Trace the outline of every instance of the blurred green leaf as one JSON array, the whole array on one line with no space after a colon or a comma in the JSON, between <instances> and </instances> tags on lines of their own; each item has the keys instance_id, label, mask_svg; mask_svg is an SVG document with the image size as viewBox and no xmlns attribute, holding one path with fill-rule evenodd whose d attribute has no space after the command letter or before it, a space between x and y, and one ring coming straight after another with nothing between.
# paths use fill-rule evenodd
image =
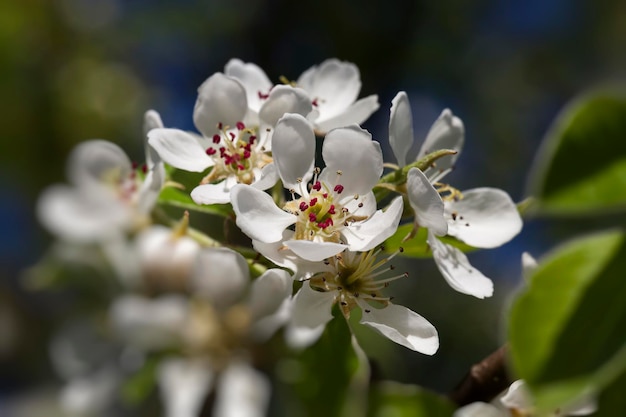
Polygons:
<instances>
[{"instance_id":1,"label":"blurred green leaf","mask_svg":"<svg viewBox=\"0 0 626 417\"><path fill-rule=\"evenodd\" d=\"M231 206L228 204L200 205L197 204L193 201L188 192L175 188L169 187L162 190L158 200L159 204L168 205L188 210L216 215L224 217L230 216L232 212Z\"/></svg>"},{"instance_id":2,"label":"blurred green leaf","mask_svg":"<svg viewBox=\"0 0 626 417\"><path fill-rule=\"evenodd\" d=\"M122 397L129 405L138 405L145 401L151 393L156 387L156 370L160 358L152 357L133 375L126 379L122 387Z\"/></svg>"},{"instance_id":3,"label":"blurred green leaf","mask_svg":"<svg viewBox=\"0 0 626 417\"><path fill-rule=\"evenodd\" d=\"M443 397L434 393L427 391L415 385L408 385L392 382L383 382L376 385L373 389L370 398L370 411L367 417L385 417L389 416L398 417L451 417L456 407L450 401Z\"/></svg>"},{"instance_id":4,"label":"blurred green leaf","mask_svg":"<svg viewBox=\"0 0 626 417\"><path fill-rule=\"evenodd\" d=\"M611 91L603 91L585 95L575 100L563 110L547 133L530 174L529 187L529 194L537 198L537 208L539 213L576 215L591 214L603 211L626 208L626 90L618 89Z\"/></svg>"},{"instance_id":5,"label":"blurred green leaf","mask_svg":"<svg viewBox=\"0 0 626 417\"><path fill-rule=\"evenodd\" d=\"M526 380L536 396L537 406L547 409L553 408L571 400L583 392L596 391L614 380L626 367L626 339L623 334L626 327L626 304L623 299L626 294L626 237L622 231L610 231L576 240L557 249L540 262L537 269L530 278L529 288L518 297L511 310L509 329L512 362L517 376Z\"/></svg>"},{"instance_id":6,"label":"blurred green leaf","mask_svg":"<svg viewBox=\"0 0 626 417\"><path fill-rule=\"evenodd\" d=\"M352 336L346 321L336 307L333 310L334 318L327 324L324 332L318 341L311 347L306 349L300 354L298 359L301 365L302 377L295 387L306 416L317 417L322 416L329 417L345 415L342 410L347 411L347 416L352 413L344 408L350 391L351 381L359 367L359 359L352 346Z\"/></svg>"},{"instance_id":7,"label":"blurred green leaf","mask_svg":"<svg viewBox=\"0 0 626 417\"><path fill-rule=\"evenodd\" d=\"M620 411L626 410L626 395L623 394L626 392L626 372L623 372L613 383L609 385L605 391L601 393L598 399L598 410L594 415L594 417L612 417L616 415L619 415Z\"/></svg>"},{"instance_id":8,"label":"blurred green leaf","mask_svg":"<svg viewBox=\"0 0 626 417\"><path fill-rule=\"evenodd\" d=\"M412 222L398 227L397 231L389 238L385 241L384 246L385 252L392 253L396 251L401 247L405 250L402 253L403 256L415 258L428 258L432 257L432 252L427 242L427 228L420 228L414 237L404 242L402 241L411 231L413 227ZM439 239L445 243L449 244L465 252L470 252L477 249L450 236L446 236Z\"/></svg>"}]
</instances>

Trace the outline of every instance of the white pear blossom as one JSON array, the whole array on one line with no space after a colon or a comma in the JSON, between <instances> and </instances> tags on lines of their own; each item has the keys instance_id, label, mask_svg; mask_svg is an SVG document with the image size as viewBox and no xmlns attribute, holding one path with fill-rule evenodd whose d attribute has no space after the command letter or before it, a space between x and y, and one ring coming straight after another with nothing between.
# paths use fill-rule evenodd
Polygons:
<instances>
[{"instance_id":1,"label":"white pear blossom","mask_svg":"<svg viewBox=\"0 0 626 417\"><path fill-rule=\"evenodd\" d=\"M118 235L146 222L149 214L156 202L164 180L164 170L162 162L150 147L146 145L146 164L143 168L134 166L123 150L114 143L97 139L84 142L75 147L69 157L67 165L67 174L71 185L54 185L45 190L40 197L37 206L38 216L43 225L56 235L67 241L79 242L102 241ZM162 125L159 115L153 111L148 111L145 116L144 130Z\"/></svg>"},{"instance_id":2,"label":"white pear blossom","mask_svg":"<svg viewBox=\"0 0 626 417\"><path fill-rule=\"evenodd\" d=\"M290 84L307 92L313 111L308 114L308 119L312 122L317 133L323 135L334 128L363 123L379 106L377 95L371 95L365 98L357 100L361 87L360 74L356 65L333 58L325 61L319 65L313 66L300 75L296 81ZM238 59L230 59L225 68L225 74L238 80L245 87L249 109L248 120L253 121L263 119L263 113L268 106L264 103L270 100L275 88L280 86L272 83L264 71L254 63L245 63ZM274 122L283 115L279 114Z\"/></svg>"},{"instance_id":3,"label":"white pear blossom","mask_svg":"<svg viewBox=\"0 0 626 417\"><path fill-rule=\"evenodd\" d=\"M347 248L353 251L366 251L380 244L395 232L401 216L403 205L400 196L392 201L386 211L376 210L376 201L371 190L379 180L383 167L382 154L378 142L374 141L369 133L356 125L335 129L328 133L323 144L322 153L326 166L322 171L313 167L315 159L315 140L313 130L309 122L300 115L291 114L283 116L277 124L274 134L275 147L274 158L278 173L284 185L292 195L292 200L287 202L283 208L278 207L269 195L250 186L238 185L232 188L231 198L237 225L253 240L268 243L282 241L284 229L294 225L295 234L282 243L299 256L310 261L319 261L337 254ZM312 177L311 189L306 186Z\"/></svg>"},{"instance_id":4,"label":"white pear blossom","mask_svg":"<svg viewBox=\"0 0 626 417\"><path fill-rule=\"evenodd\" d=\"M269 269L251 283L247 261L241 255L228 248L203 249L198 255L190 283L193 298L188 305L186 317L183 324L178 327L181 342L189 356L171 357L161 362L157 375L165 410L165 417L198 417L207 394L214 388L217 392L212 415L225 417L236 416L265 416L270 394L270 384L268 378L251 366L244 347L254 341L264 340L285 321L284 307L290 303L292 288L292 278L285 270ZM280 318L270 326L266 325L276 317Z\"/></svg>"},{"instance_id":5,"label":"white pear blossom","mask_svg":"<svg viewBox=\"0 0 626 417\"><path fill-rule=\"evenodd\" d=\"M333 58L328 59L317 66L313 66L304 72L296 81L296 85L309 93L315 110L310 119L314 124L316 131L323 134L335 128L346 126L354 123L360 124L367 120L371 114L379 108L378 95L373 95L357 100L361 87L360 74L356 65Z\"/></svg>"},{"instance_id":6,"label":"white pear blossom","mask_svg":"<svg viewBox=\"0 0 626 417\"><path fill-rule=\"evenodd\" d=\"M380 249L366 252L355 252L345 251L316 264L300 265L298 273L307 277L302 287L294 297L291 318L287 330L287 341L295 347L303 347L311 344L321 335L327 322L333 318L331 311L333 305L338 304L343 316L348 318L352 310L359 308L362 313L361 323L374 329L391 340L412 350L431 355L437 351L439 345L438 334L433 325L420 315L405 307L391 303L391 299L382 295L382 290L388 286L390 282L408 275L404 273L381 279L377 279L382 275L394 270L394 266L388 264L395 254L383 259L377 260Z\"/></svg>"},{"instance_id":7,"label":"white pear blossom","mask_svg":"<svg viewBox=\"0 0 626 417\"><path fill-rule=\"evenodd\" d=\"M523 380L517 380L511 384L506 393L500 397L491 404L480 402L476 402L460 408L455 413L453 417L505 417L526 416L530 417L534 415L534 406L531 394ZM589 415L597 411L597 404L594 396L587 395L580 398L574 402L559 408L548 414L555 417L562 416L576 416Z\"/></svg>"},{"instance_id":8,"label":"white pear blossom","mask_svg":"<svg viewBox=\"0 0 626 417\"><path fill-rule=\"evenodd\" d=\"M417 155L419 159L434 151L448 149L456 151L454 155L447 155L437 160L435 164L422 172L417 168L412 168L408 171L406 187L407 196L415 214L416 226L428 228L428 242L431 248L435 262L446 280L457 291L480 298L489 297L493 292L493 283L479 271L472 267L467 258L460 250L439 240L438 236L452 236L469 245L479 248L495 248L508 242L521 231L522 221L514 203L506 192L498 189L486 187L460 191L451 186L440 182L446 174L452 170L462 148L464 140L464 129L462 121L446 108L432 126ZM410 105L405 92L399 92L393 100L390 113L389 132L390 144L400 167L407 166L407 154L414 140Z\"/></svg>"},{"instance_id":9,"label":"white pear blossom","mask_svg":"<svg viewBox=\"0 0 626 417\"><path fill-rule=\"evenodd\" d=\"M176 129L154 129L149 134L149 142L165 162L176 168L193 172L202 172L210 168L210 172L191 193L192 199L199 204L222 204L230 202L230 189L237 184L248 184L262 190L272 187L278 179L271 157L271 132L277 120L285 113L296 113L307 115L313 108L304 90L285 85L274 87L262 105L248 92L251 83L256 83L256 66L244 65L237 72L237 61L231 61L227 67L227 74L215 73L200 86L194 113L194 122L202 136ZM239 77L228 76L232 73ZM249 102L254 108L249 108Z\"/></svg>"}]
</instances>

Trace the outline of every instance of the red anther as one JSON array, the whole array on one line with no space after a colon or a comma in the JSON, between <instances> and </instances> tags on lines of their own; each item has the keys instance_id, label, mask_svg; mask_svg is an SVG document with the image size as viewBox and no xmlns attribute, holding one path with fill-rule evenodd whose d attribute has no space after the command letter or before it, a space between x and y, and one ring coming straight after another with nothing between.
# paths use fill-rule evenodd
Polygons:
<instances>
[{"instance_id":1,"label":"red anther","mask_svg":"<svg viewBox=\"0 0 626 417\"><path fill-rule=\"evenodd\" d=\"M229 132L229 134L231 138L232 141L233 139L233 142L236 138L236 134L235 136L234 132Z\"/></svg>"},{"instance_id":2,"label":"red anther","mask_svg":"<svg viewBox=\"0 0 626 417\"><path fill-rule=\"evenodd\" d=\"M139 165L138 162L134 161L132 163L132 168L133 170L137 169Z\"/></svg>"},{"instance_id":3,"label":"red anther","mask_svg":"<svg viewBox=\"0 0 626 417\"><path fill-rule=\"evenodd\" d=\"M265 94L260 91L258 91L258 95L259 99L267 99L269 96L269 94Z\"/></svg>"},{"instance_id":4,"label":"red anther","mask_svg":"<svg viewBox=\"0 0 626 417\"><path fill-rule=\"evenodd\" d=\"M220 141L221 140L220 135L216 134L212 137L212 140L214 144L218 144Z\"/></svg>"},{"instance_id":5,"label":"red anther","mask_svg":"<svg viewBox=\"0 0 626 417\"><path fill-rule=\"evenodd\" d=\"M304 211L309 207L305 202L301 202L299 206L300 211Z\"/></svg>"},{"instance_id":6,"label":"red anther","mask_svg":"<svg viewBox=\"0 0 626 417\"><path fill-rule=\"evenodd\" d=\"M316 181L314 185L312 187L314 190L319 191L321 190L321 183L318 181Z\"/></svg>"},{"instance_id":7,"label":"red anther","mask_svg":"<svg viewBox=\"0 0 626 417\"><path fill-rule=\"evenodd\" d=\"M344 189L344 187L342 185L338 184L336 186L335 184L334 190L336 193L341 194Z\"/></svg>"},{"instance_id":8,"label":"red anther","mask_svg":"<svg viewBox=\"0 0 626 417\"><path fill-rule=\"evenodd\" d=\"M311 106L318 107L319 103L318 105L318 99L316 98L314 99L313 99L311 103L313 105Z\"/></svg>"},{"instance_id":9,"label":"red anther","mask_svg":"<svg viewBox=\"0 0 626 417\"><path fill-rule=\"evenodd\" d=\"M250 158L251 154L252 153L248 150L244 150L243 154L243 158L246 159Z\"/></svg>"},{"instance_id":10,"label":"red anther","mask_svg":"<svg viewBox=\"0 0 626 417\"><path fill-rule=\"evenodd\" d=\"M335 206L333 205L331 205L328 211L329 214L333 214L337 213L335 211Z\"/></svg>"},{"instance_id":11,"label":"red anther","mask_svg":"<svg viewBox=\"0 0 626 417\"><path fill-rule=\"evenodd\" d=\"M257 138L255 135L251 135L249 138L249 141L248 141L250 145L253 145Z\"/></svg>"},{"instance_id":12,"label":"red anther","mask_svg":"<svg viewBox=\"0 0 626 417\"><path fill-rule=\"evenodd\" d=\"M217 126L218 130L222 130L223 129L223 125L222 122L219 122Z\"/></svg>"},{"instance_id":13,"label":"red anther","mask_svg":"<svg viewBox=\"0 0 626 417\"><path fill-rule=\"evenodd\" d=\"M245 129L245 126L243 122L239 121L236 124L236 126L238 130L242 130Z\"/></svg>"},{"instance_id":14,"label":"red anther","mask_svg":"<svg viewBox=\"0 0 626 417\"><path fill-rule=\"evenodd\" d=\"M240 170L244 170L245 168L243 165L239 164L238 163L237 168Z\"/></svg>"},{"instance_id":15,"label":"red anther","mask_svg":"<svg viewBox=\"0 0 626 417\"><path fill-rule=\"evenodd\" d=\"M251 147L249 143L248 143L244 145L243 144L243 149L249 151L251 151Z\"/></svg>"},{"instance_id":16,"label":"red anther","mask_svg":"<svg viewBox=\"0 0 626 417\"><path fill-rule=\"evenodd\" d=\"M317 198L314 198L310 200L309 204L310 206L314 206L317 202Z\"/></svg>"},{"instance_id":17,"label":"red anther","mask_svg":"<svg viewBox=\"0 0 626 417\"><path fill-rule=\"evenodd\" d=\"M220 157L224 157L225 153L225 147L220 147L219 149L220 153Z\"/></svg>"},{"instance_id":18,"label":"red anther","mask_svg":"<svg viewBox=\"0 0 626 417\"><path fill-rule=\"evenodd\" d=\"M312 222L316 222L317 218L316 214L314 213L309 213L309 221Z\"/></svg>"},{"instance_id":19,"label":"red anther","mask_svg":"<svg viewBox=\"0 0 626 417\"><path fill-rule=\"evenodd\" d=\"M327 199L326 198L328 197L328 193L324 193L322 194L323 198Z\"/></svg>"},{"instance_id":20,"label":"red anther","mask_svg":"<svg viewBox=\"0 0 626 417\"><path fill-rule=\"evenodd\" d=\"M214 155L216 152L217 151L213 148L208 148L206 151L207 155Z\"/></svg>"},{"instance_id":21,"label":"red anther","mask_svg":"<svg viewBox=\"0 0 626 417\"><path fill-rule=\"evenodd\" d=\"M145 164L142 164L141 169L142 173L146 174L148 170L148 168L147 164L143 163Z\"/></svg>"}]
</instances>

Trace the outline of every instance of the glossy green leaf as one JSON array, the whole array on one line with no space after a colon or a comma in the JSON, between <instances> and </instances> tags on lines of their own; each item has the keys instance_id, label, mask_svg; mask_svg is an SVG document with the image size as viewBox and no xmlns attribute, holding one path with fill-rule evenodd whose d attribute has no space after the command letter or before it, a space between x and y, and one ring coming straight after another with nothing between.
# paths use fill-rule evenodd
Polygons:
<instances>
[{"instance_id":1,"label":"glossy green leaf","mask_svg":"<svg viewBox=\"0 0 626 417\"><path fill-rule=\"evenodd\" d=\"M188 192L172 187L169 187L162 190L158 200L159 205L160 204L168 205L188 210L216 215L224 217L229 216L232 212L231 206L228 204L200 205L197 204L193 201Z\"/></svg>"},{"instance_id":2,"label":"glossy green leaf","mask_svg":"<svg viewBox=\"0 0 626 417\"><path fill-rule=\"evenodd\" d=\"M563 110L549 130L537 155L529 180L529 194L537 198L538 213L580 215L626 208L626 91L617 89L609 92L604 91L586 95L574 101Z\"/></svg>"},{"instance_id":3,"label":"glossy green leaf","mask_svg":"<svg viewBox=\"0 0 626 417\"><path fill-rule=\"evenodd\" d=\"M407 257L420 258L428 258L432 257L432 252L427 242L427 228L420 228L414 237L408 240L403 242L406 236L410 234L413 228L413 224L409 223L400 226L394 234L384 242L384 247L386 252L391 253L396 252L401 246L403 249L402 255ZM470 252L476 249L450 236L440 238L444 243L449 244L460 249L464 252Z\"/></svg>"},{"instance_id":4,"label":"glossy green leaf","mask_svg":"<svg viewBox=\"0 0 626 417\"><path fill-rule=\"evenodd\" d=\"M450 401L443 397L414 385L406 385L398 383L388 382L378 383L373 389L370 399L370 406L368 417L385 417L389 416L400 417L450 417L454 413L455 407Z\"/></svg>"},{"instance_id":5,"label":"glossy green leaf","mask_svg":"<svg viewBox=\"0 0 626 417\"><path fill-rule=\"evenodd\" d=\"M626 237L622 231L610 231L576 240L557 249L540 262L538 267L530 277L529 286L516 300L511 311L509 326L509 337L512 361L516 375L526 380L536 396L537 405L549 409L568 401L583 392L598 389L608 384L626 368L626 339L623 334L626 327L626 304L624 300L626 293Z\"/></svg>"}]
</instances>

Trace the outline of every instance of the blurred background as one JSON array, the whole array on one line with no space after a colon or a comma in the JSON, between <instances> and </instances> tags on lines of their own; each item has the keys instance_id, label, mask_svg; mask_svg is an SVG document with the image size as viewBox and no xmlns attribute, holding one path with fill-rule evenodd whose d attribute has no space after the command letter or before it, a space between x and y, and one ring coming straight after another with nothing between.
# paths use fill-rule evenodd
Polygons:
<instances>
[{"instance_id":1,"label":"blurred background","mask_svg":"<svg viewBox=\"0 0 626 417\"><path fill-rule=\"evenodd\" d=\"M64 161L73 146L86 139L103 138L120 144L134 160L142 160L141 128L143 113L149 108L159 111L166 126L193 130L192 113L198 85L233 57L258 64L275 83L281 75L295 80L304 70L331 57L354 62L361 70L362 96L378 93L381 107L364 125L392 158L386 141L390 101L399 90L407 91L412 105L416 139L421 141L442 109L448 107L465 122L466 144L456 170L445 179L461 190L478 186L502 187L518 202L526 197L526 176L543 135L562 106L576 95L596 85L624 79L626 64L626 3L618 0L517 0L382 1L326 0L297 5L285 0L210 0L202 1L124 0L12 0L0 2L0 370L0 404L32 390L52 386L56 380L49 363L47 341L75 300L62 294L28 290L23 283L24 270L42 258L52 239L36 222L34 208L38 194L48 185L65 180ZM472 365L502 344L506 303L520 283L520 255L525 250L539 257L577 226L533 219L516 239L500 249L471 254L472 263L495 281L495 297L481 301L452 291L443 281L430 259L405 264L412 278L390 288L398 303L409 306L429 319L440 331L441 349L434 357L420 356L364 330L364 349L376 362L380 378L424 385L439 392L449 392Z\"/></svg>"}]
</instances>

